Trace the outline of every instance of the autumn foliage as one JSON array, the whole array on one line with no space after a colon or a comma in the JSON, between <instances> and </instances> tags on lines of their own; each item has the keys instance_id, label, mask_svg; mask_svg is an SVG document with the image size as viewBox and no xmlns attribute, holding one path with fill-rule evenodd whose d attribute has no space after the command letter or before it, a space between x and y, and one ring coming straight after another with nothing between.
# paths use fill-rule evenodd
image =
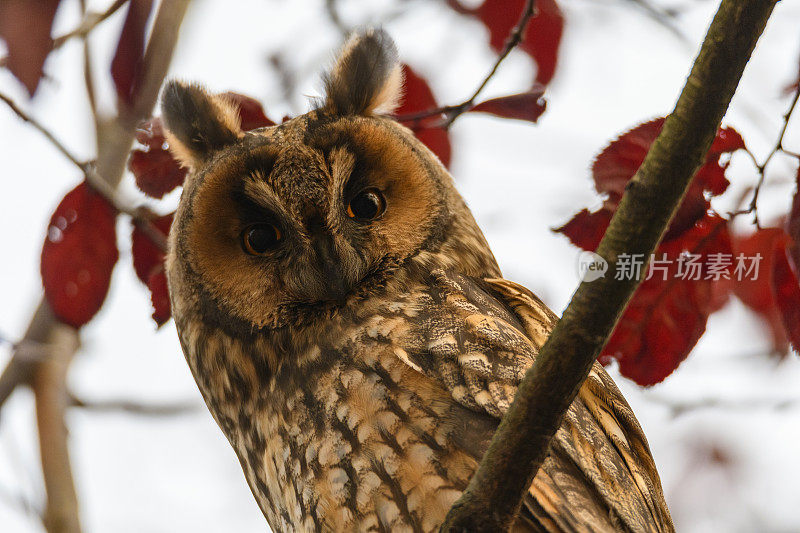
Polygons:
<instances>
[{"instance_id":1,"label":"autumn foliage","mask_svg":"<svg viewBox=\"0 0 800 533\"><path fill-rule=\"evenodd\" d=\"M800 195L795 197L782 227L759 228L741 235L732 230L733 215L713 211L711 201L728 189L727 169L731 157L748 149L743 138L730 126L721 129L669 227L649 267L643 265L639 274L644 278L599 359L605 363L617 359L621 372L643 386L658 383L671 374L688 355L704 333L709 317L734 296L763 318L770 331L774 351L781 354L800 347ZM118 257L116 227L118 213L109 202L84 181L66 195L54 212L44 241L41 268L45 294L59 320L79 329L101 309ZM565 20L555 0L538 0L536 12L522 34L515 53L527 54L536 65L536 77L516 94L452 105L439 103L424 76L409 65L404 65L406 95L394 118L409 127L446 167L450 165L453 149L447 127L460 113L486 113L502 118L536 122L545 110L546 87L557 73L559 47ZM637 125L602 149L591 167L591 178L603 205L597 210L583 209L557 230L585 252L595 250L631 181L663 125L663 117ZM8 48L7 65L32 95L36 91L47 56L54 46L49 31L59 0L36 3L0 2L0 34ZM139 189L150 198L159 199L182 185L187 172L170 156L161 121L157 116L141 124L127 165ZM146 28L153 9L153 0L131 0L110 69L120 108L130 105L136 95L145 46ZM143 227L144 223L166 236L173 216L169 214L134 221L131 254L136 275L150 290L155 322L160 326L170 318L169 301L164 270L164 250ZM486 0L475 9L450 0L448 6L464 16L477 19L486 27L486 45L499 54L503 51L525 5L525 0ZM237 105L244 130L275 125L255 99L229 92L226 96ZM738 258L760 257L758 274L741 279ZM14 12L24 5L37 5L35 14L20 17ZM685 275L693 255L702 258L692 276ZM25 27L9 24L9 20L29 21ZM709 260L730 257L729 263Z\"/></svg>"}]
</instances>

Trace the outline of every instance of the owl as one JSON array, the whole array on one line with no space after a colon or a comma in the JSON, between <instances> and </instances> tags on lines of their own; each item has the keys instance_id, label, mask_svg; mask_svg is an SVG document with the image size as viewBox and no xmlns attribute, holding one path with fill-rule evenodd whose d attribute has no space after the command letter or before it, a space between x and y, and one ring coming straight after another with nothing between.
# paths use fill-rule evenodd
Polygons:
<instances>
[{"instance_id":1,"label":"owl","mask_svg":"<svg viewBox=\"0 0 800 533\"><path fill-rule=\"evenodd\" d=\"M183 351L207 406L237 455L250 488L273 531L436 531L467 485L520 382L558 318L528 289L503 278L486 240L444 166L413 134L390 117L403 89L395 45L383 30L366 30L350 38L324 81L325 94L310 112L275 126L242 132L233 103L194 84L170 82L163 91L162 108L171 151L190 170L170 233L167 266L172 309ZM549 454L526 494L514 531L673 531L673 527L647 441L629 406L605 371L596 363L553 440Z\"/></svg>"}]
</instances>

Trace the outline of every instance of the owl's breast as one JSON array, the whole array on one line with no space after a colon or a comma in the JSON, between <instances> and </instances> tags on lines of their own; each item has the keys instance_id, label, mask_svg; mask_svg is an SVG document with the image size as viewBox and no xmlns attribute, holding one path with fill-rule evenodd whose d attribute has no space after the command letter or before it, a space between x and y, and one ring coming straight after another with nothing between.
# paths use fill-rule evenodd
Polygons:
<instances>
[{"instance_id":1,"label":"owl's breast","mask_svg":"<svg viewBox=\"0 0 800 533\"><path fill-rule=\"evenodd\" d=\"M434 531L467 484L476 465L474 457L453 445L451 437L461 410L438 384L411 368L399 356L392 340L403 324L369 319L363 322L330 328L325 336L276 374L270 388L271 400L253 415L257 434L265 436L264 440L243 437L237 452L249 462L257 455L263 469L250 473L256 485L265 485L257 496L272 525L283 531L302 523L300 529Z\"/></svg>"}]
</instances>

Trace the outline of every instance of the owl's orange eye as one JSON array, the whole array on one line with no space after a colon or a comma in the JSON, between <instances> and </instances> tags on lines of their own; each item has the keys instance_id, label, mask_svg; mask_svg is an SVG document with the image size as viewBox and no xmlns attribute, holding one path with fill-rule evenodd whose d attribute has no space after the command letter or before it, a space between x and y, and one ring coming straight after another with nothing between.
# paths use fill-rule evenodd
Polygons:
<instances>
[{"instance_id":1,"label":"owl's orange eye","mask_svg":"<svg viewBox=\"0 0 800 533\"><path fill-rule=\"evenodd\" d=\"M242 246L245 252L251 255L263 255L276 247L280 242L282 238L282 234L279 228L272 224L258 224L247 227L242 233Z\"/></svg>"},{"instance_id":2,"label":"owl's orange eye","mask_svg":"<svg viewBox=\"0 0 800 533\"><path fill-rule=\"evenodd\" d=\"M354 196L348 205L347 210L348 217L361 221L368 221L376 219L384 212L386 205L384 198L378 190L373 188L369 188L363 190Z\"/></svg>"}]
</instances>

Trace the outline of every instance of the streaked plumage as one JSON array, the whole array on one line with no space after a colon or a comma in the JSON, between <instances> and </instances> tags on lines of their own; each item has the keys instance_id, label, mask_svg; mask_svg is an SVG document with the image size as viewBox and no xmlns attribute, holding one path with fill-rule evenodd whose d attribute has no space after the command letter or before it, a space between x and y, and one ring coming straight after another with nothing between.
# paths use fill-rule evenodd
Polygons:
<instances>
[{"instance_id":1,"label":"streaked plumage","mask_svg":"<svg viewBox=\"0 0 800 533\"><path fill-rule=\"evenodd\" d=\"M496 426L557 318L528 290L503 278L484 238L444 168L410 131L375 112L390 110L399 88L396 52L384 32L371 31L351 39L326 81L327 97L316 110L281 125L245 133L240 131L231 104L194 86L169 84L163 104L172 149L191 170L170 235L168 272L173 311L185 355L212 414L235 449L256 499L274 531L434 531L466 486ZM672 525L649 448L634 415L605 371L597 364L555 438L550 455L534 481L515 529L523 531L672 531Z\"/></svg>"}]
</instances>

